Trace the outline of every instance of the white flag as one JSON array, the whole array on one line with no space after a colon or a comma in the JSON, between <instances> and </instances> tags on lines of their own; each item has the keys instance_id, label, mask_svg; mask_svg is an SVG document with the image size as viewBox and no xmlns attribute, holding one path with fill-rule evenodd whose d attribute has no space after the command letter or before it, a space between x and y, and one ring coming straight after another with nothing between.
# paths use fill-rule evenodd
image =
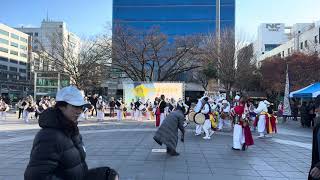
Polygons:
<instances>
[{"instance_id":1,"label":"white flag","mask_svg":"<svg viewBox=\"0 0 320 180\"><path fill-rule=\"evenodd\" d=\"M291 116L291 110L289 98L289 81L288 70L288 66L287 64L286 77L286 81L285 88L284 99L283 103L284 101L284 110L283 115L287 116Z\"/></svg>"}]
</instances>

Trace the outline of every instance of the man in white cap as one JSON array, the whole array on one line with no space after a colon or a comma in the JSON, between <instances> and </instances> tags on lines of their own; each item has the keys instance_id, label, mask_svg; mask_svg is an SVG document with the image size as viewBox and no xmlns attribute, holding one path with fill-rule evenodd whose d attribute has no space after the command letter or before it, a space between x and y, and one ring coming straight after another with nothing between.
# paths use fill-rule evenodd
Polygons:
<instances>
[{"instance_id":1,"label":"man in white cap","mask_svg":"<svg viewBox=\"0 0 320 180\"><path fill-rule=\"evenodd\" d=\"M265 137L266 125L266 115L268 111L268 106L270 106L270 103L266 100L262 101L260 101L258 106L254 111L259 117L257 127L258 125L258 130L259 136L258 136L259 138L264 137Z\"/></svg>"},{"instance_id":2,"label":"man in white cap","mask_svg":"<svg viewBox=\"0 0 320 180\"><path fill-rule=\"evenodd\" d=\"M86 152L78 126L78 119L83 110L87 106L87 102L84 101L84 97L80 90L73 86L68 86L58 91L56 97L57 102L53 108L49 108L44 111L39 118L39 125L41 128L35 137L31 151L30 160L24 174L24 179L27 180L50 179L71 179L75 180L96 179L118 179L118 175L116 171L108 167L102 167L89 170L85 160L86 156Z\"/></svg>"}]
</instances>

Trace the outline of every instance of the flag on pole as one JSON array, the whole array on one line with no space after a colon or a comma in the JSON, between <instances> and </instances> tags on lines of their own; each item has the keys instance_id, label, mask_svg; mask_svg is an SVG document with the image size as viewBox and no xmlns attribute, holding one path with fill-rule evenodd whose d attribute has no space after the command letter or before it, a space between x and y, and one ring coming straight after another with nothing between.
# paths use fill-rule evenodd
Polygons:
<instances>
[{"instance_id":1,"label":"flag on pole","mask_svg":"<svg viewBox=\"0 0 320 180\"><path fill-rule=\"evenodd\" d=\"M286 82L285 86L284 101L283 100L284 104L284 110L283 115L286 116L291 116L291 110L289 98L289 81L288 70L288 66L287 64L286 75Z\"/></svg>"}]
</instances>

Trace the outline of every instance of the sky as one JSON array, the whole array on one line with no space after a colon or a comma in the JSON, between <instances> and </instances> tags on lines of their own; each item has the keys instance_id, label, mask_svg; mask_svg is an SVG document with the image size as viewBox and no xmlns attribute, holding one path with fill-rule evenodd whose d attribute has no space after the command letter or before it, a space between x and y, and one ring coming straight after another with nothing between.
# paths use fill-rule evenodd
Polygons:
<instances>
[{"instance_id":1,"label":"sky","mask_svg":"<svg viewBox=\"0 0 320 180\"><path fill-rule=\"evenodd\" d=\"M0 22L12 27L18 27L22 26L27 27L39 27L42 20L46 18L48 13L49 19L66 22L69 29L81 37L89 37L104 33L111 29L112 13L112 0L1 0ZM320 20L320 13L319 9L320 5L320 0L236 0L236 29L238 36L245 36L250 39L254 40L257 34L257 29L260 23L284 23L287 25L291 25L295 23L299 23L312 22Z\"/></svg>"}]
</instances>

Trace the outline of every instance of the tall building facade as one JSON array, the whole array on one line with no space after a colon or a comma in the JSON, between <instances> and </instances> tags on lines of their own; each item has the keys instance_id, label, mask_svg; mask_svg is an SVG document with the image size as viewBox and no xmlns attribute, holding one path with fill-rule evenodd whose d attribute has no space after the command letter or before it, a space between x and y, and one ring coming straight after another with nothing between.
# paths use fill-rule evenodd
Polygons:
<instances>
[{"instance_id":1,"label":"tall building facade","mask_svg":"<svg viewBox=\"0 0 320 180\"><path fill-rule=\"evenodd\" d=\"M198 34L204 34L213 33L224 29L225 28L230 28L234 30L235 24L235 0L151 0L113 0L113 28L117 26L127 26L142 31L148 30L152 27L159 27L162 33L166 34L169 36L189 35Z\"/></svg>"},{"instance_id":2,"label":"tall building facade","mask_svg":"<svg viewBox=\"0 0 320 180\"><path fill-rule=\"evenodd\" d=\"M31 72L30 76L32 81L34 85L34 97L37 97L45 95L50 96L54 96L57 91L62 87L66 86L70 83L70 79L62 72L57 72L50 62L44 60L39 56L38 52L40 52L44 49L49 52L54 44L52 44L52 38L56 38L55 41L61 45L66 45L72 49L74 54L78 54L80 50L81 42L80 38L76 35L68 30L66 23L61 21L52 21L47 19L42 21L41 26L36 28L24 28L26 27L15 28L27 34L31 37L30 44L32 51L30 55Z\"/></svg>"},{"instance_id":3,"label":"tall building facade","mask_svg":"<svg viewBox=\"0 0 320 180\"><path fill-rule=\"evenodd\" d=\"M30 83L28 80L29 53L30 47L28 47L28 43L29 35L8 26L0 23L0 79L1 95L9 97L11 100L15 101L19 98L24 96L28 94L31 89Z\"/></svg>"},{"instance_id":4,"label":"tall building facade","mask_svg":"<svg viewBox=\"0 0 320 180\"><path fill-rule=\"evenodd\" d=\"M51 42L52 38L60 38L56 41L63 44L69 44L71 48L72 47L74 48L74 52L77 53L79 52L81 41L79 37L73 33L68 30L66 22L58 21L43 20L40 27L38 28L27 28L23 27L17 28L16 29L25 33L29 35L31 38L30 44L33 52L36 52L41 51L40 43L48 52L52 46ZM31 57L32 61L32 70L39 71L48 71L53 70L54 67L51 67L49 63L42 60L34 53L33 53Z\"/></svg>"},{"instance_id":5,"label":"tall building facade","mask_svg":"<svg viewBox=\"0 0 320 180\"><path fill-rule=\"evenodd\" d=\"M259 29L262 27L268 27L264 25L269 25L269 27L273 27L271 33L258 33L258 38L255 43L254 53L257 57L257 65L260 66L262 61L270 57L276 56L284 58L298 52L307 54L311 53L316 53L320 52L320 21L312 23L297 23L291 26L285 26L282 24L278 23L264 24L260 25ZM269 41L274 43L274 47L269 49L265 48L270 45ZM284 27L286 30L284 32Z\"/></svg>"},{"instance_id":6,"label":"tall building facade","mask_svg":"<svg viewBox=\"0 0 320 180\"><path fill-rule=\"evenodd\" d=\"M154 27L159 28L160 31L168 36L169 41L177 36L204 35L219 33L223 31L224 29L235 30L235 0L151 0L113 0L113 36L116 36L116 28L121 27L125 27L141 32L145 32ZM177 81L188 81L189 77L186 72L177 77ZM119 88L114 88L110 84L109 88L109 92L119 92ZM198 89L203 89L200 84Z\"/></svg>"}]
</instances>

